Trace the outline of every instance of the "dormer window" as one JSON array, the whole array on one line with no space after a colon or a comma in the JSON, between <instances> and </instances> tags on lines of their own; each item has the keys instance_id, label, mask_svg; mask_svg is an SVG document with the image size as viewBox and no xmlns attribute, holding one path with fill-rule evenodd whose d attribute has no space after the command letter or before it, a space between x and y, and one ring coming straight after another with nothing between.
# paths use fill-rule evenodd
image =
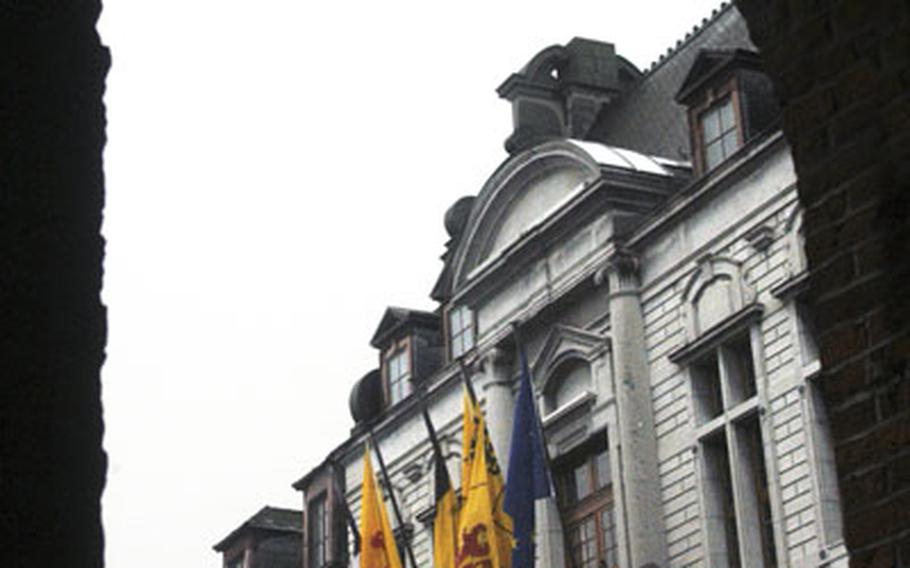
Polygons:
<instances>
[{"instance_id":1,"label":"dormer window","mask_svg":"<svg viewBox=\"0 0 910 568\"><path fill-rule=\"evenodd\" d=\"M367 405L366 413L391 407L408 397L418 385L440 367L445 357L445 352L442 328L442 319L438 313L428 312L395 307L389 307L383 316L370 344L379 351L378 378L371 380L370 395L375 401Z\"/></svg>"},{"instance_id":2,"label":"dormer window","mask_svg":"<svg viewBox=\"0 0 910 568\"><path fill-rule=\"evenodd\" d=\"M464 354L474 346L474 323L473 314L467 306L459 306L451 309L448 313L448 324L449 346L450 358L454 360Z\"/></svg>"},{"instance_id":3,"label":"dormer window","mask_svg":"<svg viewBox=\"0 0 910 568\"><path fill-rule=\"evenodd\" d=\"M403 341L393 348L386 356L385 367L387 399L390 405L396 404L408 396L411 392L411 369L409 344L407 341Z\"/></svg>"},{"instance_id":4,"label":"dormer window","mask_svg":"<svg viewBox=\"0 0 910 568\"><path fill-rule=\"evenodd\" d=\"M709 171L718 165L741 146L741 138L732 95L728 95L700 115L701 143L701 150L705 171Z\"/></svg>"},{"instance_id":5,"label":"dormer window","mask_svg":"<svg viewBox=\"0 0 910 568\"><path fill-rule=\"evenodd\" d=\"M739 148L757 137L774 125L779 109L770 80L762 71L761 60L758 54L747 50L736 49L732 50L702 50L696 57L675 98L678 103L688 107L688 115L693 163L697 174L704 174L714 169L736 153Z\"/></svg>"}]
</instances>

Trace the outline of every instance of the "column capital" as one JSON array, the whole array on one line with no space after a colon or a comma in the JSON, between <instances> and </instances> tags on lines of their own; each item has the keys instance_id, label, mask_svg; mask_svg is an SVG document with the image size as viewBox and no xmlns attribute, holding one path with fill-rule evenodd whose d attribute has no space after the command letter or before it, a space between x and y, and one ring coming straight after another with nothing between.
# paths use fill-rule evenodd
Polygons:
<instances>
[{"instance_id":1,"label":"column capital","mask_svg":"<svg viewBox=\"0 0 910 568\"><path fill-rule=\"evenodd\" d=\"M510 372L511 359L508 352L504 349L499 347L494 347L482 355L480 361L483 375L487 378L484 385L485 390L489 386L500 384L506 384L510 382Z\"/></svg>"},{"instance_id":2,"label":"column capital","mask_svg":"<svg viewBox=\"0 0 910 568\"><path fill-rule=\"evenodd\" d=\"M606 283L613 293L636 290L639 284L640 262L639 256L630 250L622 248L617 250L609 257L601 268L594 275L595 285L599 286Z\"/></svg>"}]
</instances>

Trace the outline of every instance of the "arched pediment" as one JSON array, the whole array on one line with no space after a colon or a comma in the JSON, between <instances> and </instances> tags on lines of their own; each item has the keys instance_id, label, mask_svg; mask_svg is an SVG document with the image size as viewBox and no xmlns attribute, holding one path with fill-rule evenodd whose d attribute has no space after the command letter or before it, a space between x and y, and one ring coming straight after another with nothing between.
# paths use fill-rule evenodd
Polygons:
<instances>
[{"instance_id":1,"label":"arched pediment","mask_svg":"<svg viewBox=\"0 0 910 568\"><path fill-rule=\"evenodd\" d=\"M609 347L609 337L567 325L557 324L552 329L538 355L531 366L533 376L540 390L545 390L548 377L552 375L555 369L569 359L579 358L592 362L598 355Z\"/></svg>"},{"instance_id":2,"label":"arched pediment","mask_svg":"<svg viewBox=\"0 0 910 568\"><path fill-rule=\"evenodd\" d=\"M743 280L741 263L729 257L709 255L703 258L691 276L683 292L687 338L691 341L696 339L704 332L742 309L755 300L755 291Z\"/></svg>"},{"instance_id":3,"label":"arched pediment","mask_svg":"<svg viewBox=\"0 0 910 568\"><path fill-rule=\"evenodd\" d=\"M543 411L548 414L569 406L586 396L590 401L597 389L595 382L593 368L594 361L609 347L609 339L605 336L569 326L559 324L553 327L532 367L532 374L539 390L543 395Z\"/></svg>"},{"instance_id":4,"label":"arched pediment","mask_svg":"<svg viewBox=\"0 0 910 568\"><path fill-rule=\"evenodd\" d=\"M507 159L487 182L477 197L455 259L454 283L456 287L467 280L476 267L501 254L521 238L524 233L547 218L576 193L599 177L600 169L597 162L576 144L564 139L545 143Z\"/></svg>"}]
</instances>

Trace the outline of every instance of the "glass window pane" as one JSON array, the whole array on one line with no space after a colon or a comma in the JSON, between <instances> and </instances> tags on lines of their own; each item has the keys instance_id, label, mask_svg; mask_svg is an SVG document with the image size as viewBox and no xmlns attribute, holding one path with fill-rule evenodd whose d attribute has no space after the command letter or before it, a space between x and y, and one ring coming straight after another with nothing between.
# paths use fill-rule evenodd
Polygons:
<instances>
[{"instance_id":1,"label":"glass window pane","mask_svg":"<svg viewBox=\"0 0 910 568\"><path fill-rule=\"evenodd\" d=\"M726 556L727 565L733 568L738 568L742 565L740 561L737 522L734 506L734 499L727 443L725 432L722 429L719 433L712 435L701 444L704 457L705 477L704 482L706 502L706 519L708 526L709 546Z\"/></svg>"},{"instance_id":2,"label":"glass window pane","mask_svg":"<svg viewBox=\"0 0 910 568\"><path fill-rule=\"evenodd\" d=\"M723 159L721 140L708 145L705 150L706 168L708 170L712 169L718 165Z\"/></svg>"},{"instance_id":3,"label":"glass window pane","mask_svg":"<svg viewBox=\"0 0 910 568\"><path fill-rule=\"evenodd\" d=\"M692 382L692 390L697 424L701 425L720 415L723 411L720 378L717 356L713 354L700 360L693 364L690 371Z\"/></svg>"},{"instance_id":4,"label":"glass window pane","mask_svg":"<svg viewBox=\"0 0 910 568\"><path fill-rule=\"evenodd\" d=\"M703 134L704 142L707 143L717 138L720 134L719 113L715 110L710 110L703 115L702 122Z\"/></svg>"},{"instance_id":5,"label":"glass window pane","mask_svg":"<svg viewBox=\"0 0 910 568\"><path fill-rule=\"evenodd\" d=\"M724 131L734 128L735 124L732 99L727 99L727 100L720 109L720 114L721 130Z\"/></svg>"},{"instance_id":6,"label":"glass window pane","mask_svg":"<svg viewBox=\"0 0 910 568\"><path fill-rule=\"evenodd\" d=\"M463 352L463 341L462 336L456 336L452 341L452 356L456 358L460 356Z\"/></svg>"},{"instance_id":7,"label":"glass window pane","mask_svg":"<svg viewBox=\"0 0 910 568\"><path fill-rule=\"evenodd\" d=\"M737 149L739 145L738 140L738 135L736 129L734 128L724 135L723 140L723 153L725 157L730 156Z\"/></svg>"},{"instance_id":8,"label":"glass window pane","mask_svg":"<svg viewBox=\"0 0 910 568\"><path fill-rule=\"evenodd\" d=\"M612 568L618 565L617 543L616 542L614 513L612 507L601 510L600 518L603 547L603 557L607 568Z\"/></svg>"},{"instance_id":9,"label":"glass window pane","mask_svg":"<svg viewBox=\"0 0 910 568\"><path fill-rule=\"evenodd\" d=\"M611 484L612 480L609 452L606 450L597 455L595 459L596 461L597 489L600 489L606 487Z\"/></svg>"},{"instance_id":10,"label":"glass window pane","mask_svg":"<svg viewBox=\"0 0 910 568\"><path fill-rule=\"evenodd\" d=\"M453 335L458 333L461 329L462 324L461 321L461 308L450 311L450 330Z\"/></svg>"},{"instance_id":11,"label":"glass window pane","mask_svg":"<svg viewBox=\"0 0 910 568\"><path fill-rule=\"evenodd\" d=\"M721 349L725 368L726 379L730 398L727 402L727 407L729 408L749 399L756 395L756 382L749 336L747 335L738 339L730 345Z\"/></svg>"},{"instance_id":12,"label":"glass window pane","mask_svg":"<svg viewBox=\"0 0 910 568\"><path fill-rule=\"evenodd\" d=\"M574 474L576 494L576 500L580 501L592 493L593 487L592 488L591 471L589 465L586 463L574 469Z\"/></svg>"},{"instance_id":13,"label":"glass window pane","mask_svg":"<svg viewBox=\"0 0 910 568\"><path fill-rule=\"evenodd\" d=\"M467 325L464 329L463 335L464 341L464 346L465 350L470 349L473 345L473 330L471 325Z\"/></svg>"}]
</instances>

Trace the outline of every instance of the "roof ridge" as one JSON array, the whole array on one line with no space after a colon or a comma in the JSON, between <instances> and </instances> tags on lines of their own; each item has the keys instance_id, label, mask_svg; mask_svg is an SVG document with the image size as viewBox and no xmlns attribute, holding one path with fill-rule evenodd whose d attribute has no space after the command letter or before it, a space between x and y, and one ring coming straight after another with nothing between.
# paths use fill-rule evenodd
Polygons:
<instances>
[{"instance_id":1,"label":"roof ridge","mask_svg":"<svg viewBox=\"0 0 910 568\"><path fill-rule=\"evenodd\" d=\"M692 30L688 31L683 38L676 41L675 45L667 48L666 52L659 55L657 60L651 62L644 70L642 74L642 79L653 73L682 48L686 46L712 23L717 20L720 16L733 7L734 2L726 0L722 0L718 8L713 9L710 16L702 18L701 23L693 26Z\"/></svg>"}]
</instances>

